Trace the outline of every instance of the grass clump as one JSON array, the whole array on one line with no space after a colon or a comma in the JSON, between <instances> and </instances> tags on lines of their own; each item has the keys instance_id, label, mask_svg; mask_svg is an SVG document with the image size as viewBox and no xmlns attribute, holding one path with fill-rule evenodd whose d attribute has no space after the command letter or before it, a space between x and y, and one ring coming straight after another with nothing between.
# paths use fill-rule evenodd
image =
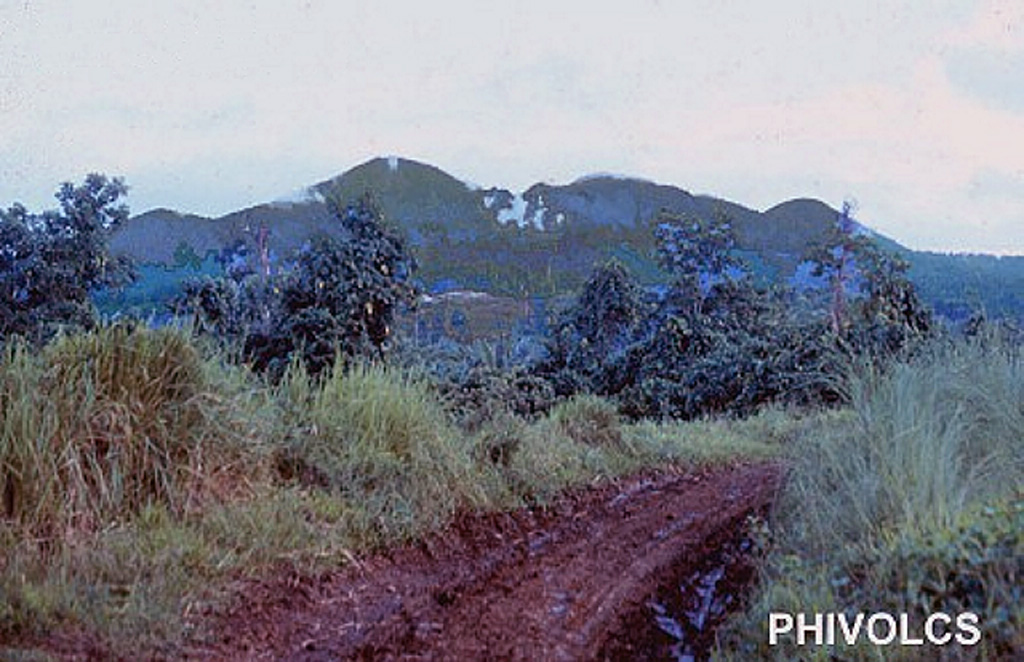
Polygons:
<instances>
[{"instance_id":1,"label":"grass clump","mask_svg":"<svg viewBox=\"0 0 1024 662\"><path fill-rule=\"evenodd\" d=\"M621 448L625 441L622 432L622 427L617 407L608 400L592 395L574 395L568 400L555 406L550 413L550 419L557 424L563 433L577 443L610 448Z\"/></svg>"},{"instance_id":2,"label":"grass clump","mask_svg":"<svg viewBox=\"0 0 1024 662\"><path fill-rule=\"evenodd\" d=\"M377 365L356 365L346 371L337 366L329 378L311 386L304 372L295 366L283 386L291 416L305 422L305 433L293 440L289 453L343 499L359 504L358 511L364 520L364 535L370 543L390 542L445 523L458 506L483 507L489 503L488 479L472 456L471 444L456 428L426 382L402 372Z\"/></svg>"},{"instance_id":3,"label":"grass clump","mask_svg":"<svg viewBox=\"0 0 1024 662\"><path fill-rule=\"evenodd\" d=\"M33 538L56 544L70 536L129 518L148 504L165 504L180 513L240 478L251 469L232 471L245 452L243 417L213 391L199 353L182 333L173 329L149 330L117 326L86 334L60 338L36 357L15 343L0 356L0 489L3 519Z\"/></svg>"},{"instance_id":4,"label":"grass clump","mask_svg":"<svg viewBox=\"0 0 1024 662\"><path fill-rule=\"evenodd\" d=\"M147 611L160 613L148 620L154 623L173 619L182 590L193 585L189 571L210 548L193 545L185 527L169 535L197 513L235 499L246 498L269 474L260 441L261 405L241 371L204 357L180 330L112 326L84 334L58 338L36 354L14 341L0 355L0 600L0 635L14 638L63 624L78 624L103 629L110 614L129 614L135 626ZM146 535L155 513L164 513L165 549L179 550L169 558L157 552Z\"/></svg>"},{"instance_id":5,"label":"grass clump","mask_svg":"<svg viewBox=\"0 0 1024 662\"><path fill-rule=\"evenodd\" d=\"M767 647L767 612L906 612L919 624L935 611L976 611L984 627L983 643L976 648L952 647L941 650L944 659L1014 659L1024 653L1019 635L1021 622L1019 574L1024 532L1020 518L1020 490L1024 482L1024 366L1018 349L960 344L935 348L910 361L887 367L863 366L852 373L847 386L852 408L847 414L799 436L792 447L793 469L777 506L773 530L776 545L766 564L763 585L748 612L726 628L719 656L725 659L790 659L803 656L857 660L938 658L941 651L933 647L843 647L832 650L787 646Z\"/></svg>"}]
</instances>

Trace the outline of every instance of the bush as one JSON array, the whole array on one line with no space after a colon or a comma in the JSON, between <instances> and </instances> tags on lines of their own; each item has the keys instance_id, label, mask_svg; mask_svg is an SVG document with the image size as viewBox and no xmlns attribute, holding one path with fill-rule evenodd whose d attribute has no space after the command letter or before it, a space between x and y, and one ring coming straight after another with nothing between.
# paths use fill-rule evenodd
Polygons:
<instances>
[{"instance_id":1,"label":"bush","mask_svg":"<svg viewBox=\"0 0 1024 662\"><path fill-rule=\"evenodd\" d=\"M792 444L793 469L777 504L774 522L775 546L765 567L765 581L752 607L723 634L724 652L739 659L790 659L797 650L766 647L763 626L768 611L824 611L903 610L918 614L941 607L955 611L971 607L986 625L985 655L1010 660L1021 655L1020 627L1021 489L1024 472L1024 367L1019 348L961 343L934 347L910 360L884 368L870 361L854 369L845 391L853 409L831 424L802 435ZM845 651L843 659L877 659L877 649ZM969 659L974 653L964 650L954 656ZM933 659L934 649L915 653Z\"/></svg>"},{"instance_id":2,"label":"bush","mask_svg":"<svg viewBox=\"0 0 1024 662\"><path fill-rule=\"evenodd\" d=\"M611 448L622 448L624 441L620 417L615 405L607 400L591 395L578 395L554 407L548 417L557 424L564 434L576 442L582 444Z\"/></svg>"},{"instance_id":3,"label":"bush","mask_svg":"<svg viewBox=\"0 0 1024 662\"><path fill-rule=\"evenodd\" d=\"M119 326L102 328L90 333L59 338L36 357L22 344L14 343L0 356L0 488L4 518L37 539L58 544L67 536L95 530L112 522L132 517L148 504L163 503L179 513L232 481L232 462L243 452L245 439L240 413L233 410L231 401L214 392L199 354L183 333L172 329L155 330Z\"/></svg>"}]
</instances>

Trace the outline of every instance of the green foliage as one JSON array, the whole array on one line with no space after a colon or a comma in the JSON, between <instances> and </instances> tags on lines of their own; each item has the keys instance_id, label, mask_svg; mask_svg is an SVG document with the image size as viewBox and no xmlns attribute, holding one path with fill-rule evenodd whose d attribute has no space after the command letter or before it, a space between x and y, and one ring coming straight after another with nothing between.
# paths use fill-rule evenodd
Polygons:
<instances>
[{"instance_id":1,"label":"green foliage","mask_svg":"<svg viewBox=\"0 0 1024 662\"><path fill-rule=\"evenodd\" d=\"M623 412L634 418L692 418L711 413L745 414L771 402L799 404L803 405L834 401L837 397L829 375L835 371L838 357L836 349L819 326L793 312L789 295L757 289L748 281L731 281L712 286L699 309L693 313L688 306L676 307L669 298L659 313L659 323L650 339L637 348L636 381L621 393Z\"/></svg>"},{"instance_id":2,"label":"green foliage","mask_svg":"<svg viewBox=\"0 0 1024 662\"><path fill-rule=\"evenodd\" d=\"M641 290L622 264L616 261L610 261L595 271L584 287L577 307L573 312L573 316L563 325L570 326L580 336L580 340L599 352L611 350L641 323L645 312L641 297Z\"/></svg>"},{"instance_id":3,"label":"green foliage","mask_svg":"<svg viewBox=\"0 0 1024 662\"><path fill-rule=\"evenodd\" d=\"M336 205L332 208L346 239L319 236L299 254L294 267L270 278L251 274L237 281L225 278L191 281L171 306L176 315L192 316L194 329L242 346L246 357L258 371L280 378L294 353L300 353L310 374L317 375L334 364L338 349L347 359L383 355L397 310L413 304L416 292L410 281L414 265L401 240L381 226L381 214L368 197L344 209Z\"/></svg>"},{"instance_id":4,"label":"green foliage","mask_svg":"<svg viewBox=\"0 0 1024 662\"><path fill-rule=\"evenodd\" d=\"M24 206L16 203L6 211L0 210L0 342L16 334L35 342L48 338L61 326L90 327L95 321L89 296L92 291L125 283L132 277L133 270L127 258L110 258L107 249L108 235L128 217L127 207L117 203L129 190L121 179L90 173L81 186L63 183L55 196L60 205L59 209L32 215Z\"/></svg>"},{"instance_id":5,"label":"green foliage","mask_svg":"<svg viewBox=\"0 0 1024 662\"><path fill-rule=\"evenodd\" d=\"M92 531L109 523L132 517L148 504L161 503L181 513L213 487L217 472L241 451L244 436L235 411L209 393L207 379L199 353L180 332L119 326L55 340L40 356L31 356L23 345L15 343L6 349L0 363L0 490L3 519L57 549L67 537Z\"/></svg>"},{"instance_id":6,"label":"green foliage","mask_svg":"<svg viewBox=\"0 0 1024 662\"><path fill-rule=\"evenodd\" d=\"M344 372L338 365L326 380L312 387L301 364L294 364L280 387L290 419L306 427L308 432L294 439L286 449L289 462L302 467L301 473L317 476L323 485L345 499L360 504L360 539L373 544L400 539L443 524L458 506L484 506L488 501L488 493L475 465L466 438L459 434L426 382L380 366L357 365Z\"/></svg>"},{"instance_id":7,"label":"green foliage","mask_svg":"<svg viewBox=\"0 0 1024 662\"><path fill-rule=\"evenodd\" d=\"M828 374L835 371L839 357L838 346L817 323L798 314L791 293L761 290L751 279L737 276L738 262L724 252L730 245L727 222L720 218L713 224L662 225L660 234L668 267L718 269L718 273L677 273L676 281L660 299L643 293L620 264L613 263L595 271L577 302L564 313L555 328L551 357L543 369L560 395L584 392L617 397L622 412L632 418L692 418L715 412L748 413L769 402L810 403L836 400L837 394L830 384ZM706 241L699 236L684 238L688 230L709 235Z\"/></svg>"},{"instance_id":8,"label":"green foliage","mask_svg":"<svg viewBox=\"0 0 1024 662\"><path fill-rule=\"evenodd\" d=\"M483 366L475 366L460 374L453 374L448 379L435 381L435 386L446 407L466 430L473 431L490 418L504 414L513 414L529 421L548 411L555 401L555 394L550 384L542 378L532 374L529 370L520 368L505 370Z\"/></svg>"},{"instance_id":9,"label":"green foliage","mask_svg":"<svg viewBox=\"0 0 1024 662\"><path fill-rule=\"evenodd\" d=\"M699 308L709 285L732 277L731 271L746 267L735 255L736 241L731 221L725 213L717 208L709 219L697 217L681 217L664 212L656 219L655 237L658 243L658 253L662 267L675 278L675 289L691 299L695 308Z\"/></svg>"},{"instance_id":10,"label":"green foliage","mask_svg":"<svg viewBox=\"0 0 1024 662\"><path fill-rule=\"evenodd\" d=\"M531 422L548 412L558 399L549 380L535 371L536 358L514 356L515 347L483 341L464 344L444 339L426 344L416 343L407 338L399 342L388 364L402 367L412 373L423 375L455 421L467 432L474 433L492 419L512 416ZM526 352L544 349L540 341L522 336L515 345Z\"/></svg>"},{"instance_id":11,"label":"green foliage","mask_svg":"<svg viewBox=\"0 0 1024 662\"><path fill-rule=\"evenodd\" d=\"M936 612L954 614L969 612L979 614L983 649L992 658L1011 659L1024 654L1024 585L1020 582L1021 562L1024 557L1024 490L1009 497L991 500L962 513L954 524L936 531L924 533L913 531L892 534L849 566L850 574L861 579L856 582L836 582L851 589L837 597L847 603L883 605L891 611L913 613L919 621Z\"/></svg>"},{"instance_id":12,"label":"green foliage","mask_svg":"<svg viewBox=\"0 0 1024 662\"><path fill-rule=\"evenodd\" d=\"M767 647L763 629L768 611L906 611L918 615L941 607L954 613L967 608L977 612L987 631L979 654L994 659L1016 659L1022 652L1020 637L1021 484L1024 470L1024 378L1019 347L964 343L938 347L885 369L867 361L850 376L847 393L852 409L797 437L791 450L793 468L775 510L773 548L765 567L764 582L749 611L737 619L722 637L725 651L735 659L792 659L797 650ZM844 660L877 660L878 649L868 647L863 650L842 650ZM934 660L934 648L902 653ZM971 659L973 652L964 650L953 657Z\"/></svg>"},{"instance_id":13,"label":"green foliage","mask_svg":"<svg viewBox=\"0 0 1024 662\"><path fill-rule=\"evenodd\" d=\"M650 306L644 299L640 287L621 263L612 260L595 270L585 285L577 301L561 315L554 328L549 368L556 391L563 395L584 391L604 395L617 394L627 385L634 369L631 363L635 356L629 351L641 338L645 322L650 314Z\"/></svg>"},{"instance_id":14,"label":"green foliage","mask_svg":"<svg viewBox=\"0 0 1024 662\"><path fill-rule=\"evenodd\" d=\"M661 299L645 301L621 265L613 264L595 271L576 303L564 314L555 329L552 357L545 369L560 396L582 391L618 397L622 412L633 418L691 418L710 413L744 414L770 402L809 404L836 401L843 395L834 387L843 362L851 355L866 354L882 357L909 350L931 333L932 321L904 276L905 264L881 251L865 236L855 234L847 212L830 238L839 244L820 249L818 271L829 276L835 297L831 306L832 331L790 291L762 289L741 269L742 263L735 257L730 221L720 213L711 220L666 218L655 230L664 267L675 279ZM856 303L856 318L847 318L845 294L855 261L863 295Z\"/></svg>"},{"instance_id":15,"label":"green foliage","mask_svg":"<svg viewBox=\"0 0 1024 662\"><path fill-rule=\"evenodd\" d=\"M228 278L207 276L202 278L188 280L182 284L180 293L171 306L177 315L189 318L194 331L202 335L209 335L228 343L240 343L250 332L265 327L278 311L279 303L273 292L274 284L258 276L249 276L240 281Z\"/></svg>"},{"instance_id":16,"label":"green foliage","mask_svg":"<svg viewBox=\"0 0 1024 662\"><path fill-rule=\"evenodd\" d=\"M932 317L919 298L913 285L906 275L910 264L898 255L883 250L877 241L858 229L851 215L851 204L847 202L833 227L820 244L812 246L805 256L815 264L815 275L826 277L831 295L829 314L832 331L854 351L888 354L898 352L931 335L934 329ZM859 296L850 300L854 292Z\"/></svg>"},{"instance_id":17,"label":"green foliage","mask_svg":"<svg viewBox=\"0 0 1024 662\"><path fill-rule=\"evenodd\" d=\"M614 404L604 399L590 395L577 395L554 407L550 413L550 419L558 425L563 433L577 443L612 448L619 448L625 443L620 416Z\"/></svg>"}]
</instances>

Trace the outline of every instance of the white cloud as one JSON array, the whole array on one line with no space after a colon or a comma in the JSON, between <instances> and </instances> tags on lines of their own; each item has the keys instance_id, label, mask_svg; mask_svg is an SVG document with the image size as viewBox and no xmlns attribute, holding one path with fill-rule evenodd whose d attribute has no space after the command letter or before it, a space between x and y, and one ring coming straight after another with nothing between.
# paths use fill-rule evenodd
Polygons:
<instances>
[{"instance_id":1,"label":"white cloud","mask_svg":"<svg viewBox=\"0 0 1024 662\"><path fill-rule=\"evenodd\" d=\"M1024 5L1017 0L987 0L980 3L970 20L949 30L944 40L948 44L954 46L980 47L1013 51L1024 50Z\"/></svg>"},{"instance_id":2,"label":"white cloud","mask_svg":"<svg viewBox=\"0 0 1024 662\"><path fill-rule=\"evenodd\" d=\"M57 182L95 170L125 175L134 189L129 201L138 211L157 205L216 215L324 179L375 155L396 154L434 163L459 177L520 191L538 180L566 182L593 171L623 172L764 208L789 197L815 195L835 205L846 196L857 196L866 221L913 246L1024 249L1024 209L1014 195L980 199L972 185L981 172L1016 174L1024 167L1024 112L997 96L1024 45L1021 2L844 3L826 11L811 0L714 2L539 2L480 4L468 2L292 2L256 4L239 0L138 3L107 2L0 4L0 155L0 205L19 199L34 207L48 205ZM980 58L992 58L995 84L971 88L961 79L974 77Z\"/></svg>"}]
</instances>

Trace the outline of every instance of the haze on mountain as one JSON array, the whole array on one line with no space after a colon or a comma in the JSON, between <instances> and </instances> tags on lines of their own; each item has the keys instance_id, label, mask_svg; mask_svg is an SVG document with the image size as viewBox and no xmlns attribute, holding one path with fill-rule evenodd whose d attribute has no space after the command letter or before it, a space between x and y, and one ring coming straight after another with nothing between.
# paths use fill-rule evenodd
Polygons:
<instances>
[{"instance_id":1,"label":"haze on mountain","mask_svg":"<svg viewBox=\"0 0 1024 662\"><path fill-rule=\"evenodd\" d=\"M683 217L709 218L720 213L730 219L740 254L763 282L806 286L805 257L835 223L840 212L821 201L805 198L783 201L762 211L719 197L692 194L677 186L617 175L586 175L564 185L537 183L518 193L501 187L484 188L455 177L433 165L393 156L372 159L343 173L279 199L209 219L161 208L135 216L118 229L111 242L112 251L155 269L135 298L154 298L153 281L166 279L169 270L179 279L203 270L216 271L235 259L252 262L265 250L279 269L317 233L338 234L340 230L325 200L350 202L370 192L389 223L408 241L420 266L417 276L426 293L471 290L512 297L559 297L574 294L596 266L614 258L649 285L667 282L657 263L654 230L663 211ZM949 318L961 319L978 310L1017 316L1024 310L1024 259L945 255L912 251L864 226L864 232L872 232L885 249L899 253L911 262L911 275L927 302Z\"/></svg>"},{"instance_id":2,"label":"haze on mountain","mask_svg":"<svg viewBox=\"0 0 1024 662\"><path fill-rule=\"evenodd\" d=\"M146 3L86 0L74 3L0 2L0 203L46 208L55 184L95 171L124 176L133 189L128 202L137 213L162 206L213 218L260 203L378 154L399 153L517 193L540 181L565 185L588 171L626 173L767 209L780 200L809 197L834 205L856 198L861 221L911 248L1024 254L1024 33L1024 5L1014 0L852 3L826 8L809 0L762 2L579 1L498 3L487 6L454 0L429 3L289 1L274 3L176 1Z\"/></svg>"}]
</instances>

